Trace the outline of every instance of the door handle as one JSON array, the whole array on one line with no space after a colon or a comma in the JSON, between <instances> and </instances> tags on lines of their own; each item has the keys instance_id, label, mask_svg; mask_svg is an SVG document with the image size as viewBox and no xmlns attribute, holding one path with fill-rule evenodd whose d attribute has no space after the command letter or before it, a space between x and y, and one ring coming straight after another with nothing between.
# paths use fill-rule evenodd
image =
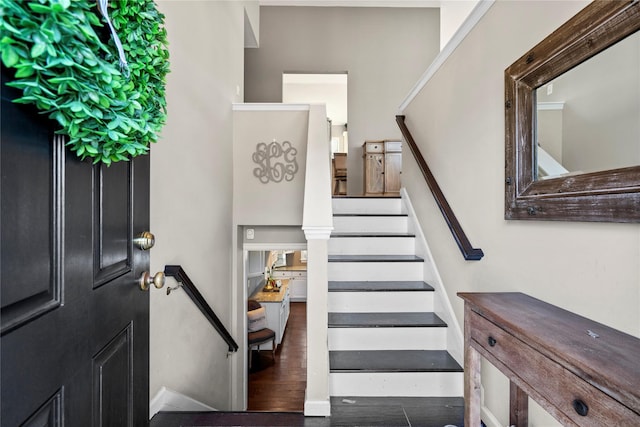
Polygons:
<instances>
[{"instance_id":1,"label":"door handle","mask_svg":"<svg viewBox=\"0 0 640 427\"><path fill-rule=\"evenodd\" d=\"M164 272L158 272L153 276L147 271L143 272L138 281L141 290L144 291L148 290L151 284L153 284L155 288L159 289L163 287L165 283L165 276Z\"/></svg>"},{"instance_id":2,"label":"door handle","mask_svg":"<svg viewBox=\"0 0 640 427\"><path fill-rule=\"evenodd\" d=\"M152 233L148 231L143 231L145 232L140 233L137 237L133 239L133 243L141 250L148 250L152 248L155 244L155 237Z\"/></svg>"}]
</instances>

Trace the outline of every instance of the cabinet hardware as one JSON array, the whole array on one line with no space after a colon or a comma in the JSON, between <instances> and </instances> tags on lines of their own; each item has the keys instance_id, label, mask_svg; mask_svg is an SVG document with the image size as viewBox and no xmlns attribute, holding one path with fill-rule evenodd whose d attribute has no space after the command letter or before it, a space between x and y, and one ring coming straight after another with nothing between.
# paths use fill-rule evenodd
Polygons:
<instances>
[{"instance_id":1,"label":"cabinet hardware","mask_svg":"<svg viewBox=\"0 0 640 427\"><path fill-rule=\"evenodd\" d=\"M579 399L575 399L572 404L576 412L577 413L581 416L586 416L588 413L588 409L589 411L588 405L583 401Z\"/></svg>"}]
</instances>

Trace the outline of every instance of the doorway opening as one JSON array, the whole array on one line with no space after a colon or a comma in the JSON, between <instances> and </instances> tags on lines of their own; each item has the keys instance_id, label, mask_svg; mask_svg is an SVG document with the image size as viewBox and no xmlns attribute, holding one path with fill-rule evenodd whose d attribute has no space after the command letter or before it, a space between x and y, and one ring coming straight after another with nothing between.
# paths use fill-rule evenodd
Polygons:
<instances>
[{"instance_id":1,"label":"doorway opening","mask_svg":"<svg viewBox=\"0 0 640 427\"><path fill-rule=\"evenodd\" d=\"M332 157L332 171L333 195L347 195L347 168L348 142L348 72L332 73L304 73L284 72L282 81L283 93L282 99L284 103L322 103L326 105Z\"/></svg>"},{"instance_id":2,"label":"doorway opening","mask_svg":"<svg viewBox=\"0 0 640 427\"><path fill-rule=\"evenodd\" d=\"M252 307L261 306L260 313L252 311L248 314L249 318L247 332L248 337L265 327L275 333L275 340L256 347L248 348L249 355L247 366L247 411L280 411L303 412L306 387L306 301L307 291L306 246L292 244L287 250L280 245L274 245L277 249L245 250L244 276L247 289L246 297L247 305ZM264 320L260 319L255 324L254 319L264 316ZM273 341L277 347L274 353L272 345Z\"/></svg>"}]
</instances>

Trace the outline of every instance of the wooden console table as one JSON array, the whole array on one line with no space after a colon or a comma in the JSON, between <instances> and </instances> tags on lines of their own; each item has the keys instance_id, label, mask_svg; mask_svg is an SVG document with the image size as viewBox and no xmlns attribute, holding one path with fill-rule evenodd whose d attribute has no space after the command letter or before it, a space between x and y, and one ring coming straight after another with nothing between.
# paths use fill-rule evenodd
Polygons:
<instances>
[{"instance_id":1,"label":"wooden console table","mask_svg":"<svg viewBox=\"0 0 640 427\"><path fill-rule=\"evenodd\" d=\"M464 321L465 349L465 426L480 426L480 356L484 357L510 379L510 425L526 427L528 423L528 395L565 426L640 426L640 339L520 293L458 293L465 302Z\"/></svg>"}]
</instances>

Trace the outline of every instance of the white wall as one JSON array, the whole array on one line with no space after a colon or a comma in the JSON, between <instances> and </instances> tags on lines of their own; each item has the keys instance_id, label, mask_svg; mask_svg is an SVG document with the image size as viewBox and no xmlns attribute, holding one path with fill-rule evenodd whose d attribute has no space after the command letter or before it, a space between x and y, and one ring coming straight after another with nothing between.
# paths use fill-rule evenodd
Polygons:
<instances>
[{"instance_id":1,"label":"white wall","mask_svg":"<svg viewBox=\"0 0 640 427\"><path fill-rule=\"evenodd\" d=\"M320 103L326 105L327 113L327 118L331 119L332 125L343 125L348 122L347 105L348 100L347 93L347 74L285 74L283 81L283 86L282 103Z\"/></svg>"},{"instance_id":2,"label":"white wall","mask_svg":"<svg viewBox=\"0 0 640 427\"><path fill-rule=\"evenodd\" d=\"M440 50L442 50L468 16L479 1L480 0L442 0L440 6Z\"/></svg>"},{"instance_id":3,"label":"white wall","mask_svg":"<svg viewBox=\"0 0 640 427\"><path fill-rule=\"evenodd\" d=\"M232 103L242 101L244 44L244 2L228 1L163 1L158 2L159 10L165 14L170 50L171 72L167 78L168 120L159 143L151 149L151 231L156 235L156 247L151 250L151 267L153 272L163 270L165 264L181 264L224 324L230 324L230 312L232 225ZM235 355L227 360L227 346L182 290L167 296L165 292L151 289L150 370L150 394L152 398L163 385L220 409L230 408L230 363ZM171 279L167 285L176 285Z\"/></svg>"},{"instance_id":4,"label":"white wall","mask_svg":"<svg viewBox=\"0 0 640 427\"><path fill-rule=\"evenodd\" d=\"M233 204L233 219L236 224L243 225L302 225L303 201L306 165L309 106L301 110L299 106L292 106L290 111L259 111L263 107L258 105L254 111L234 111L233 186L234 199ZM252 160L258 144L270 144L275 140L284 150L288 146L284 143L289 141L289 146L295 149L296 153L282 154L269 160L270 167L275 167L278 163L284 165L295 158L297 170L290 181L282 177L280 182L269 181L263 184L254 174L254 169L261 168Z\"/></svg>"},{"instance_id":5,"label":"white wall","mask_svg":"<svg viewBox=\"0 0 640 427\"><path fill-rule=\"evenodd\" d=\"M245 5L245 15L244 38L245 47L251 48L255 48L259 46L260 20L260 4L256 1L244 1Z\"/></svg>"},{"instance_id":6,"label":"white wall","mask_svg":"<svg viewBox=\"0 0 640 427\"><path fill-rule=\"evenodd\" d=\"M439 51L439 9L384 8L283 7L261 7L261 27L260 49L246 49L245 86L247 102L280 102L282 98L282 72L348 72L348 127L349 133L348 194L362 194L362 145L365 140L396 139L401 136L394 119L398 104Z\"/></svg>"},{"instance_id":7,"label":"white wall","mask_svg":"<svg viewBox=\"0 0 640 427\"><path fill-rule=\"evenodd\" d=\"M486 257L476 262L464 261L412 157L404 156L403 179L434 256L459 322L463 323L463 305L456 292L520 291L636 336L640 335L640 224L628 224L527 221L504 221L504 69L584 6L586 2L497 1L405 111L407 124L473 245L483 249ZM482 369L486 406L495 414L502 425L508 425L508 382L505 377L485 362ZM548 426L557 424L546 414L534 409L529 425Z\"/></svg>"}]
</instances>

